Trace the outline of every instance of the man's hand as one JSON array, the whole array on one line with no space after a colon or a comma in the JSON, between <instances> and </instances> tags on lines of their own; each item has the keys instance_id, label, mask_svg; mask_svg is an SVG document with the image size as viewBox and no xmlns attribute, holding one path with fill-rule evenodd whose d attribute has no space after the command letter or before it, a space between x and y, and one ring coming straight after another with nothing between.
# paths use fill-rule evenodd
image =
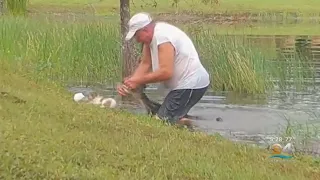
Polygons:
<instances>
[{"instance_id":1,"label":"man's hand","mask_svg":"<svg viewBox=\"0 0 320 180\"><path fill-rule=\"evenodd\" d=\"M129 78L124 81L124 83L127 87L131 89L135 89L141 85L143 80L141 79L144 77L137 76L133 76Z\"/></svg>"},{"instance_id":2,"label":"man's hand","mask_svg":"<svg viewBox=\"0 0 320 180\"><path fill-rule=\"evenodd\" d=\"M122 84L117 85L117 90L118 94L120 94L122 96L127 96L129 94L128 87L124 87L123 83L131 77L132 76L127 76L129 77L125 77L122 83Z\"/></svg>"},{"instance_id":3,"label":"man's hand","mask_svg":"<svg viewBox=\"0 0 320 180\"><path fill-rule=\"evenodd\" d=\"M122 84L120 85L118 85L117 88L118 93L122 96L126 96L130 93L129 92Z\"/></svg>"}]
</instances>

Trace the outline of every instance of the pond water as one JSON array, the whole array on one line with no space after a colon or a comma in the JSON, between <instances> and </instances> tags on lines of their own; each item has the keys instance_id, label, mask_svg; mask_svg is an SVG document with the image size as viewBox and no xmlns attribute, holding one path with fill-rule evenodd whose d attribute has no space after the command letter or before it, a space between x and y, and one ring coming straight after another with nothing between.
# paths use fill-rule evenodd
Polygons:
<instances>
[{"instance_id":1,"label":"pond water","mask_svg":"<svg viewBox=\"0 0 320 180\"><path fill-rule=\"evenodd\" d=\"M230 92L216 92L209 90L201 100L189 113L199 117L194 121L198 130L213 134L218 133L224 137L234 141L266 147L271 144L278 143L285 145L285 139L288 142L294 142L297 149L315 155L320 155L320 117L320 83L320 36L247 36L252 42L261 45L274 47L274 53L277 60L284 60L279 57L290 57L296 51L302 51L312 62L317 72L315 77L307 77L307 82L303 91L298 91L294 88L290 86L290 80L287 80L287 89L278 88L266 95L256 96L252 96L244 94L237 94ZM97 86L91 87L72 86L68 88L72 92L97 91L106 96L116 97L115 87L102 88ZM150 98L157 101L162 102L165 92L155 86L149 86L146 91ZM140 105L130 108L131 112L141 113L145 113ZM224 121L216 121L216 117L221 117ZM281 134L285 134L283 138L279 139ZM309 82L308 79L314 80Z\"/></svg>"}]
</instances>

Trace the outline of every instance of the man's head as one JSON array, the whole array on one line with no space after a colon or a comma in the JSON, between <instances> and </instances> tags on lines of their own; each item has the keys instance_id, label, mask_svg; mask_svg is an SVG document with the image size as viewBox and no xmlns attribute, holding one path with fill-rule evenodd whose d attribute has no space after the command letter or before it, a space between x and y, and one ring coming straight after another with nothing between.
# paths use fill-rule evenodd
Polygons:
<instances>
[{"instance_id":1,"label":"man's head","mask_svg":"<svg viewBox=\"0 0 320 180\"><path fill-rule=\"evenodd\" d=\"M131 17L131 18L128 23L129 29L125 39L128 40L130 40L134 36L139 43L144 43L148 44L152 41L153 33L153 29L154 25L153 24L152 19L148 13L142 12L143 13L138 13Z\"/></svg>"}]
</instances>

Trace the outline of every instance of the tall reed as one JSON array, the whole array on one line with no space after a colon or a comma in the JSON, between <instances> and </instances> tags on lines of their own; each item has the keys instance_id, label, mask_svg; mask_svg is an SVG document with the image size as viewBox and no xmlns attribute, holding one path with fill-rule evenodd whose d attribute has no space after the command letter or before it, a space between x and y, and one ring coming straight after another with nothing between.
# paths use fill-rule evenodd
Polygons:
<instances>
[{"instance_id":1,"label":"tall reed","mask_svg":"<svg viewBox=\"0 0 320 180\"><path fill-rule=\"evenodd\" d=\"M213 89L220 90L234 91L243 93L256 94L265 93L274 89L275 85L279 87L283 90L295 88L297 91L304 90L308 85L315 83L316 70L312 58L307 56L308 53L303 50L298 50L291 53L292 57L286 57L280 53L276 53L277 49L271 47L259 46L244 35L218 35L211 29L204 27L184 26L185 30L189 33L196 45L202 60L211 74ZM274 52L272 56L269 53L273 51Z\"/></svg>"},{"instance_id":2,"label":"tall reed","mask_svg":"<svg viewBox=\"0 0 320 180\"><path fill-rule=\"evenodd\" d=\"M8 10L9 13L13 15L25 15L27 11L27 4L28 0L6 0L6 6Z\"/></svg>"},{"instance_id":3,"label":"tall reed","mask_svg":"<svg viewBox=\"0 0 320 180\"><path fill-rule=\"evenodd\" d=\"M243 39L236 36L229 36L225 35L221 36L216 35L213 31L203 29L201 32L193 32L189 29L191 35L196 45L202 60L210 72L214 89L219 90L236 91L236 92L253 94L258 93L265 93L272 85L270 81L271 76L268 73L269 64L267 62L266 56L256 49L248 47L243 43Z\"/></svg>"},{"instance_id":4,"label":"tall reed","mask_svg":"<svg viewBox=\"0 0 320 180\"><path fill-rule=\"evenodd\" d=\"M57 22L53 23L42 19L33 20L24 18L7 18L0 21L2 29L0 31L1 42L0 40L0 56L8 58L15 63L19 63L33 71L40 76L55 79L61 81L91 81L108 82L116 78L121 74L119 66L119 57L120 45L118 41L118 28L112 24L97 22L73 23L68 24L61 22Z\"/></svg>"},{"instance_id":5,"label":"tall reed","mask_svg":"<svg viewBox=\"0 0 320 180\"><path fill-rule=\"evenodd\" d=\"M27 68L41 78L48 78L64 82L91 82L108 83L120 80L121 74L120 45L120 29L119 24L104 20L76 21L56 21L51 19L50 21L45 18L35 18L7 17L0 20L0 26L2 27L0 31L0 59L8 59L18 67ZM308 76L308 73L298 71L293 69L305 69L312 71L308 65L307 61L298 56L290 62L281 60L271 61L267 53L262 49L251 45L246 41L244 37L239 36L217 35L211 29L202 29L196 32L194 28L185 28L187 32L193 40L199 52L202 61L209 72L211 77L212 87L215 90L222 90L253 94L257 94L266 93L274 87L274 79L278 80L282 79L281 83L286 83L288 78L296 81L298 85L303 84L304 78Z\"/></svg>"}]
</instances>

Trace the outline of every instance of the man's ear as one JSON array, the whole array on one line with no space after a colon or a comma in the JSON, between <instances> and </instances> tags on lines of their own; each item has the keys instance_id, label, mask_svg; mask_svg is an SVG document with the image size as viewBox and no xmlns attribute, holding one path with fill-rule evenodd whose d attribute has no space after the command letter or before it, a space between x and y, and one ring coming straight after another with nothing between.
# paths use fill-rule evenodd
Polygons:
<instances>
[{"instance_id":1,"label":"man's ear","mask_svg":"<svg viewBox=\"0 0 320 180\"><path fill-rule=\"evenodd\" d=\"M173 74L174 64L175 49L171 42L164 42L166 43L159 44L158 47L159 66L159 67L163 72L163 73L165 77L166 75L167 79L171 78Z\"/></svg>"}]
</instances>

